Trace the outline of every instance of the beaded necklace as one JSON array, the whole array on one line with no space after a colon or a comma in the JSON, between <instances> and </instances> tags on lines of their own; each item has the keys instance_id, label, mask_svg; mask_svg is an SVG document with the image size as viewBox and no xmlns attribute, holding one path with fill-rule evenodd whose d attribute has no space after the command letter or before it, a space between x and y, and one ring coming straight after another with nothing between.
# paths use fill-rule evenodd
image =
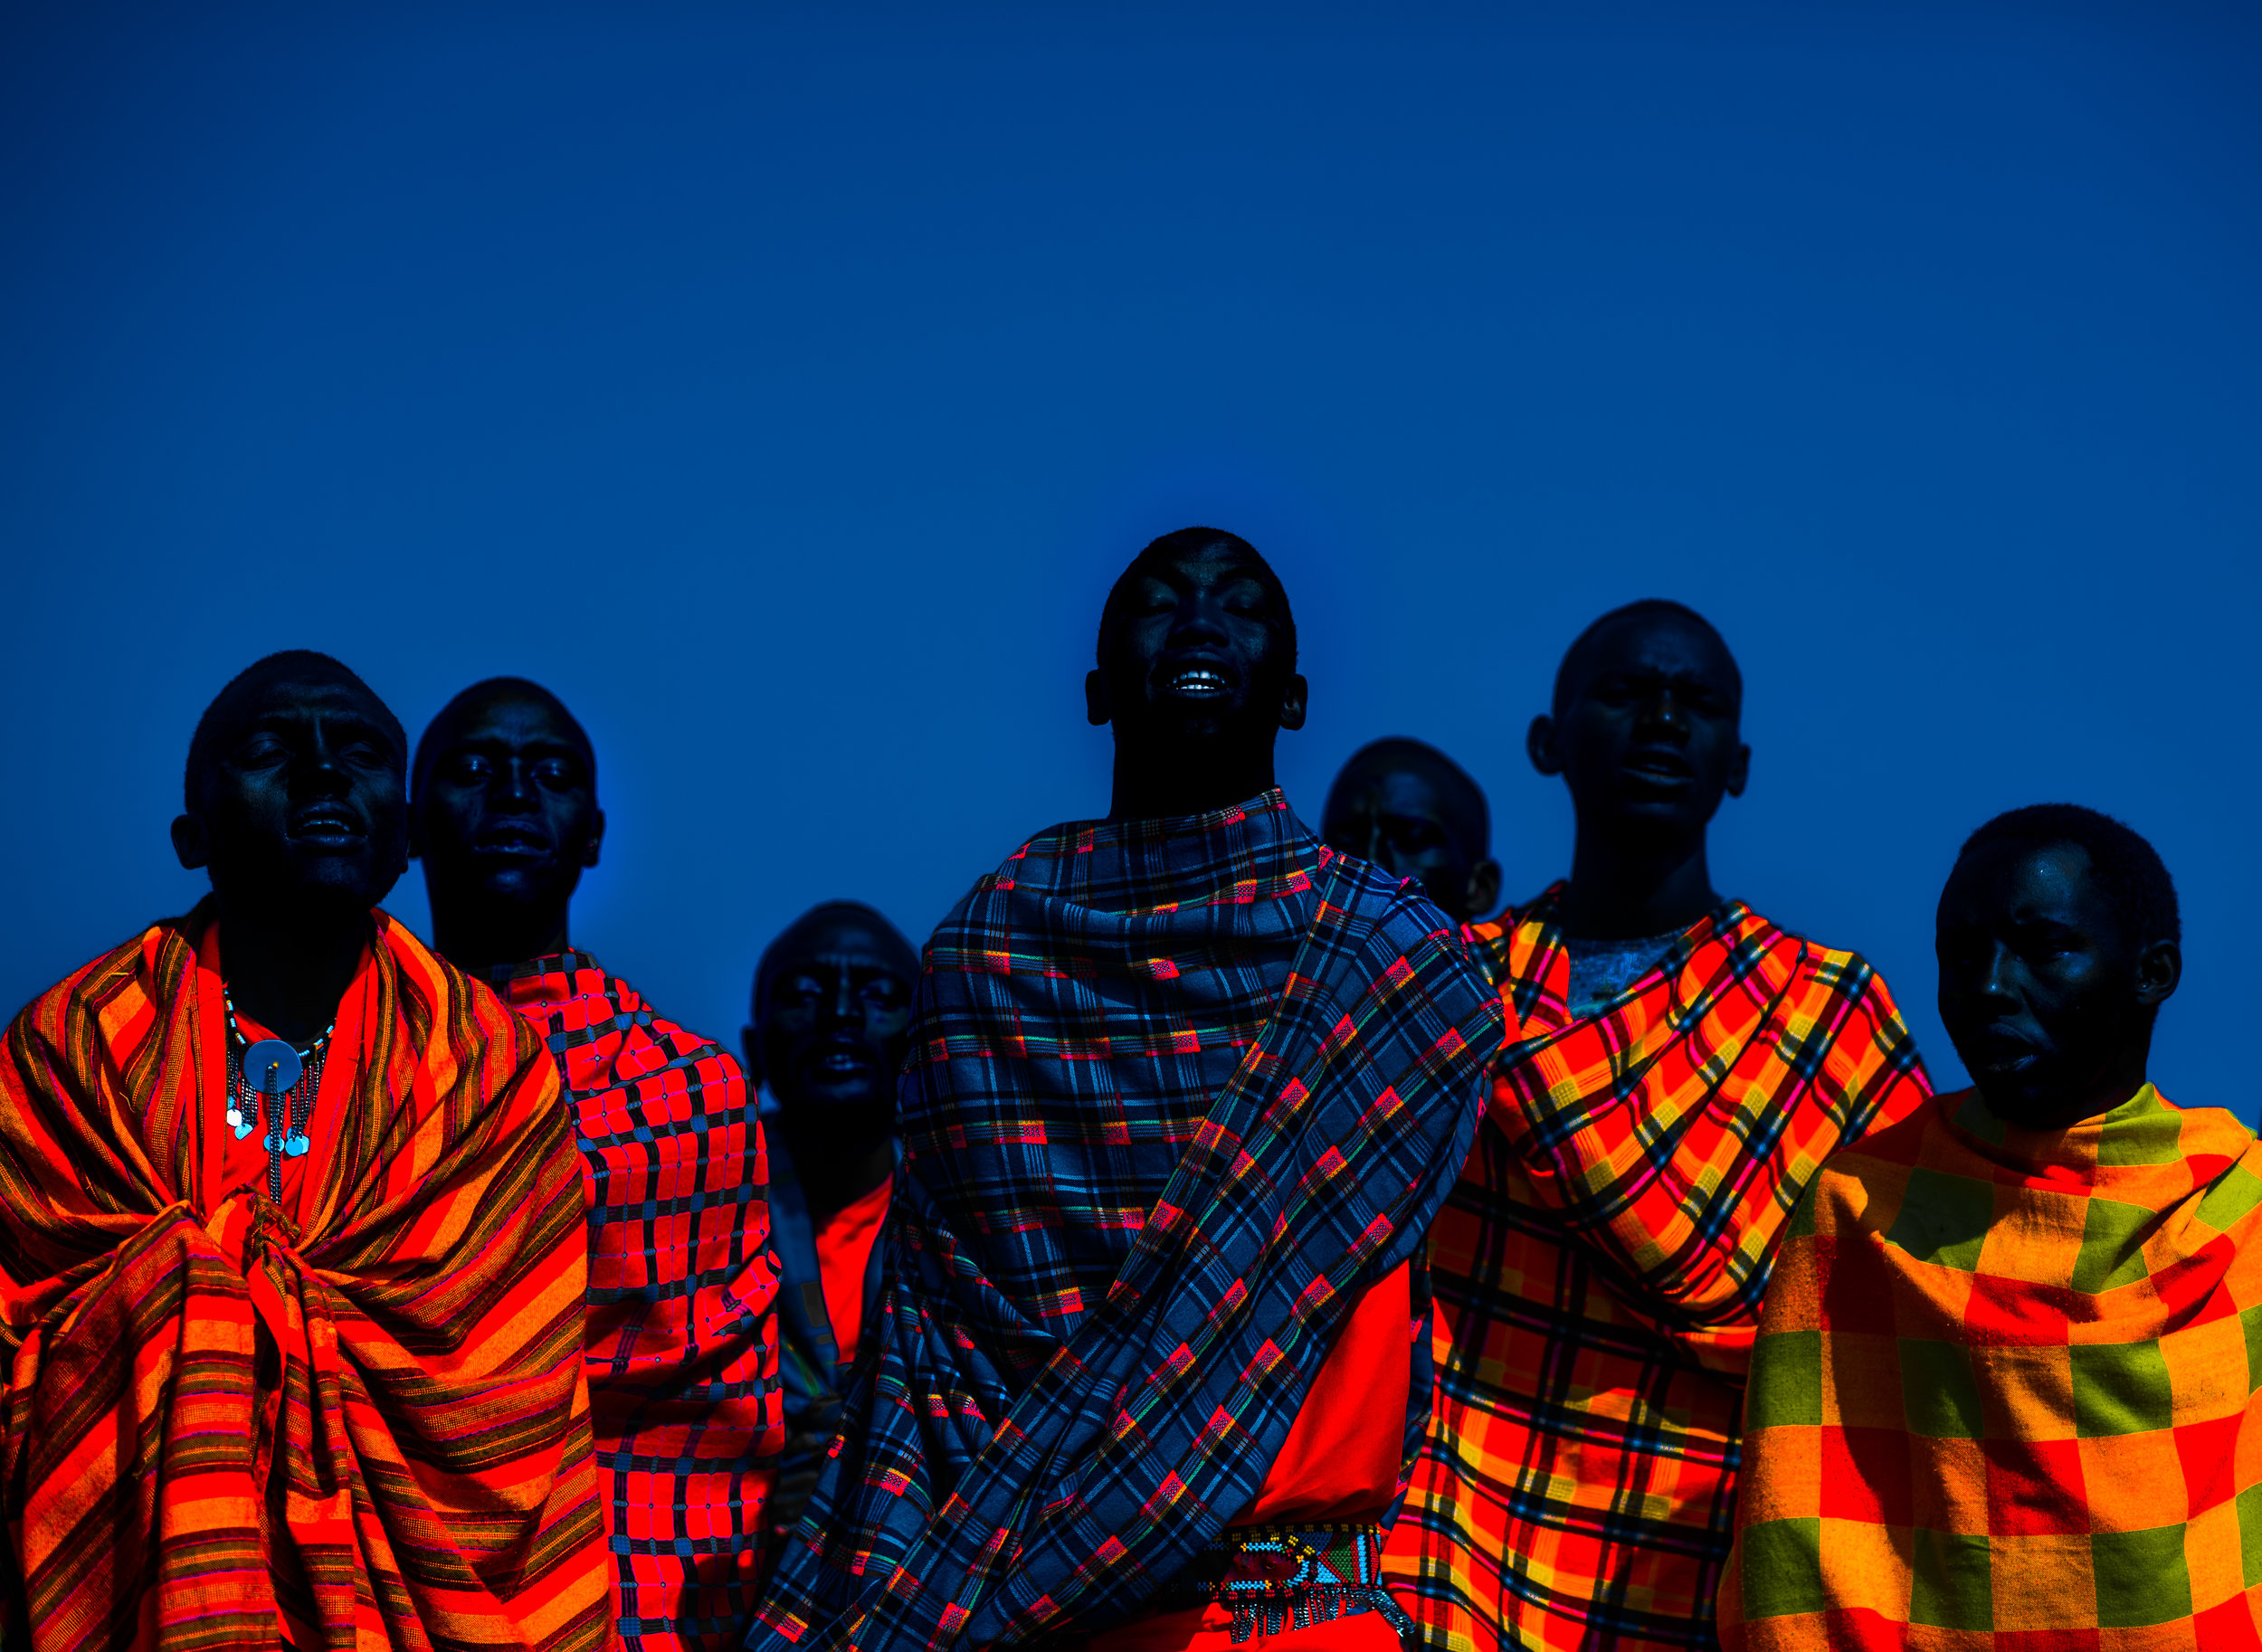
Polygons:
<instances>
[{"instance_id":1,"label":"beaded necklace","mask_svg":"<svg viewBox=\"0 0 2262 1652\"><path fill-rule=\"evenodd\" d=\"M280 1040L266 1039L252 1046L240 1027L231 995L223 991L229 1028L229 1105L225 1117L239 1142L250 1135L264 1097L267 1132L262 1144L269 1156L270 1197L280 1202L283 1159L303 1156L310 1146L305 1129L318 1087L328 1041L335 1030L335 1021L303 1051ZM246 1071L246 1058L260 1052L252 1063L259 1071Z\"/></svg>"}]
</instances>

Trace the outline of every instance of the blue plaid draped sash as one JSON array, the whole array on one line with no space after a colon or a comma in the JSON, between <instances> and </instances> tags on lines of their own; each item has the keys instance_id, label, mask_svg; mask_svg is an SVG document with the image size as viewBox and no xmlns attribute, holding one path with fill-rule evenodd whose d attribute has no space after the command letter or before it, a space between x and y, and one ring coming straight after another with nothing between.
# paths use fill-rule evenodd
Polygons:
<instances>
[{"instance_id":1,"label":"blue plaid draped sash","mask_svg":"<svg viewBox=\"0 0 2262 1652\"><path fill-rule=\"evenodd\" d=\"M974 887L929 942L901 1097L902 1158L886 1230L882 1293L846 1398L846 1419L810 1511L793 1535L749 1640L847 1649L996 1646L1122 1620L1182 1573L1256 1495L1347 1314L1367 1288L1412 1257L1468 1154L1504 1011L1453 925L1416 889L1319 844L1274 790L1236 807L1174 820L1072 822L1041 834ZM1426 1339L1417 1339L1408 1439L1417 1448L1430 1394Z\"/></svg>"}]
</instances>

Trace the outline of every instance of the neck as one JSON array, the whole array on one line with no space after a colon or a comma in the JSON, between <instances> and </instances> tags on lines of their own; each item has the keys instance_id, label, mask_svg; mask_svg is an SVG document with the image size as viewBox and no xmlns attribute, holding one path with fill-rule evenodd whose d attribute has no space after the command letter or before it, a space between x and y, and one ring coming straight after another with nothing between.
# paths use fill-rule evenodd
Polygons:
<instances>
[{"instance_id":1,"label":"neck","mask_svg":"<svg viewBox=\"0 0 2262 1652\"><path fill-rule=\"evenodd\" d=\"M570 902L552 908L532 909L518 906L483 907L475 903L433 902L433 934L436 951L458 968L473 974L566 952L570 946L568 926Z\"/></svg>"},{"instance_id":2,"label":"neck","mask_svg":"<svg viewBox=\"0 0 2262 1652\"><path fill-rule=\"evenodd\" d=\"M366 910L328 908L326 904L309 902L285 913L239 904L215 893L223 973L231 999L243 1014L299 1048L319 1036L335 1020L338 1004L351 980L370 931Z\"/></svg>"},{"instance_id":3,"label":"neck","mask_svg":"<svg viewBox=\"0 0 2262 1652\"><path fill-rule=\"evenodd\" d=\"M793 1160L794 1171L813 1219L820 1219L865 1196L892 1177L895 1159L894 1101L892 1095L869 1107L841 1106L799 1110L788 1104L774 1117L776 1129Z\"/></svg>"},{"instance_id":4,"label":"neck","mask_svg":"<svg viewBox=\"0 0 2262 1652\"><path fill-rule=\"evenodd\" d=\"M1582 939L1610 940L1642 938L1687 929L1721 903L1710 881L1704 834L1699 833L1693 842L1650 845L1611 841L1582 829L1577 835L1572 875L1560 904L1563 933Z\"/></svg>"},{"instance_id":5,"label":"neck","mask_svg":"<svg viewBox=\"0 0 2262 1652\"><path fill-rule=\"evenodd\" d=\"M1240 802L1275 786L1273 752L1269 741L1254 750L1221 742L1185 742L1167 751L1143 750L1119 738L1116 747L1109 819L1149 819L1200 813Z\"/></svg>"}]
</instances>

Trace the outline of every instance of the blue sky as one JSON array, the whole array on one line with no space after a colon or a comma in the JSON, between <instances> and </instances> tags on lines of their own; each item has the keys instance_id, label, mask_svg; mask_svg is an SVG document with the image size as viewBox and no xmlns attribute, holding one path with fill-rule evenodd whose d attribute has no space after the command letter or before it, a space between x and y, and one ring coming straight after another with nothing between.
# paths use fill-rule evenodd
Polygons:
<instances>
[{"instance_id":1,"label":"blue sky","mask_svg":"<svg viewBox=\"0 0 2262 1652\"><path fill-rule=\"evenodd\" d=\"M1041 825L1106 808L1107 736L1083 723L1079 685L1105 587L1147 537L1197 520L1239 530L1275 559L1299 610L1313 716L1281 748L1283 782L1310 819L1340 759L1374 735L1415 733L1455 753L1488 789L1510 892L1525 897L1568 866L1568 803L1520 754L1562 647L1594 612L1646 593L1681 597L1716 620L1745 669L1754 783L1715 831L1716 881L1792 928L1870 955L1895 987L1938 1079L1962 1080L1933 1010L1932 907L1961 835L2002 807L2063 797L2119 812L2160 845L2184 894L2187 985L2162 1018L2154 1076L2186 1103L2262 1106L2244 937L2262 929L2251 693L2262 493L2262 14L2237 6L115 6L14 5L0 19L0 541L8 563L5 761L25 784L1 830L15 921L0 992L11 1005L200 890L166 842L189 729L221 681L274 647L322 647L359 669L415 731L464 682L508 670L557 689L595 736L611 832L575 913L575 936L681 1020L728 1040L765 939L817 898L872 899L918 939L968 883ZM428 915L414 870L390 904L420 930Z\"/></svg>"}]
</instances>

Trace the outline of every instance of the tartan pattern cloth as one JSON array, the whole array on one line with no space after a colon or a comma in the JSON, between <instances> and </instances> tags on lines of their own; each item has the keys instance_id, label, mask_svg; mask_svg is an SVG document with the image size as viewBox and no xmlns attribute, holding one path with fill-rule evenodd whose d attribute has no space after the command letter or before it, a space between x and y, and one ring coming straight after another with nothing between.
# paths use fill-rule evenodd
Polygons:
<instances>
[{"instance_id":1,"label":"tartan pattern cloth","mask_svg":"<svg viewBox=\"0 0 2262 1652\"><path fill-rule=\"evenodd\" d=\"M1438 1299L1437 1395L1426 1448L1386 1552L1385 1571L1438 1652L1494 1652L1494 1648L1661 1648L1710 1646L1714 1594L1730 1539L1743 1376L1780 1227L1822 1160L1839 1142L1911 1111L1930 1091L1912 1040L1882 980L1858 957L1792 936L1734 901L1695 924L1658 965L1588 1018L1572 1018L1556 884L1528 907L1472 930L1522 1032L1497 1068L1487 1125L1430 1241L1430 1262Z\"/></svg>"},{"instance_id":2,"label":"tartan pattern cloth","mask_svg":"<svg viewBox=\"0 0 2262 1652\"><path fill-rule=\"evenodd\" d=\"M764 1547L764 1505L784 1441L775 1302L779 1271L770 1242L763 1136L739 1062L715 1044L670 1022L587 954L573 952L490 972L506 1001L541 1030L560 1073L590 1193L588 1314L585 1352L622 1639L632 1652L718 1652L739 1644L754 1605Z\"/></svg>"},{"instance_id":3,"label":"tartan pattern cloth","mask_svg":"<svg viewBox=\"0 0 2262 1652\"><path fill-rule=\"evenodd\" d=\"M2262 1646L2262 1146L2229 1112L2175 1107L2148 1085L2114 1112L2058 1133L2006 1126L1973 1090L1945 1097L1830 1159L1794 1218L1775 1272L1748 1385L1745 1468L1735 1552L1720 1596L1722 1638L1733 1647L2226 1652Z\"/></svg>"},{"instance_id":4,"label":"tartan pattern cloth","mask_svg":"<svg viewBox=\"0 0 2262 1652\"><path fill-rule=\"evenodd\" d=\"M1178 819L1074 822L1039 835L979 883L932 937L917 997L881 1296L846 1400L848 1421L757 1618L762 1629L798 1645L897 1650L998 1645L1123 1621L1183 1571L1254 1497L1339 1329L1364 1291L1410 1258L1465 1155L1481 1105L1482 1069L1499 1043L1501 1007L1451 923L1415 889L1321 846L1274 790L1235 807ZM1419 1350L1406 1438L1417 1448L1429 1378Z\"/></svg>"},{"instance_id":5,"label":"tartan pattern cloth","mask_svg":"<svg viewBox=\"0 0 2262 1652\"><path fill-rule=\"evenodd\" d=\"M552 1068L529 1028L382 913L339 1010L317 1106L324 1115L293 1214L226 1177L227 1032L222 979L196 957L211 900L185 918L166 920L70 976L14 1018L0 1061L0 1505L23 1592L18 1598L34 1652L255 1647L317 1649L508 1647L594 1652L610 1630L598 1495L579 1345L587 1261L584 1196Z\"/></svg>"}]
</instances>

